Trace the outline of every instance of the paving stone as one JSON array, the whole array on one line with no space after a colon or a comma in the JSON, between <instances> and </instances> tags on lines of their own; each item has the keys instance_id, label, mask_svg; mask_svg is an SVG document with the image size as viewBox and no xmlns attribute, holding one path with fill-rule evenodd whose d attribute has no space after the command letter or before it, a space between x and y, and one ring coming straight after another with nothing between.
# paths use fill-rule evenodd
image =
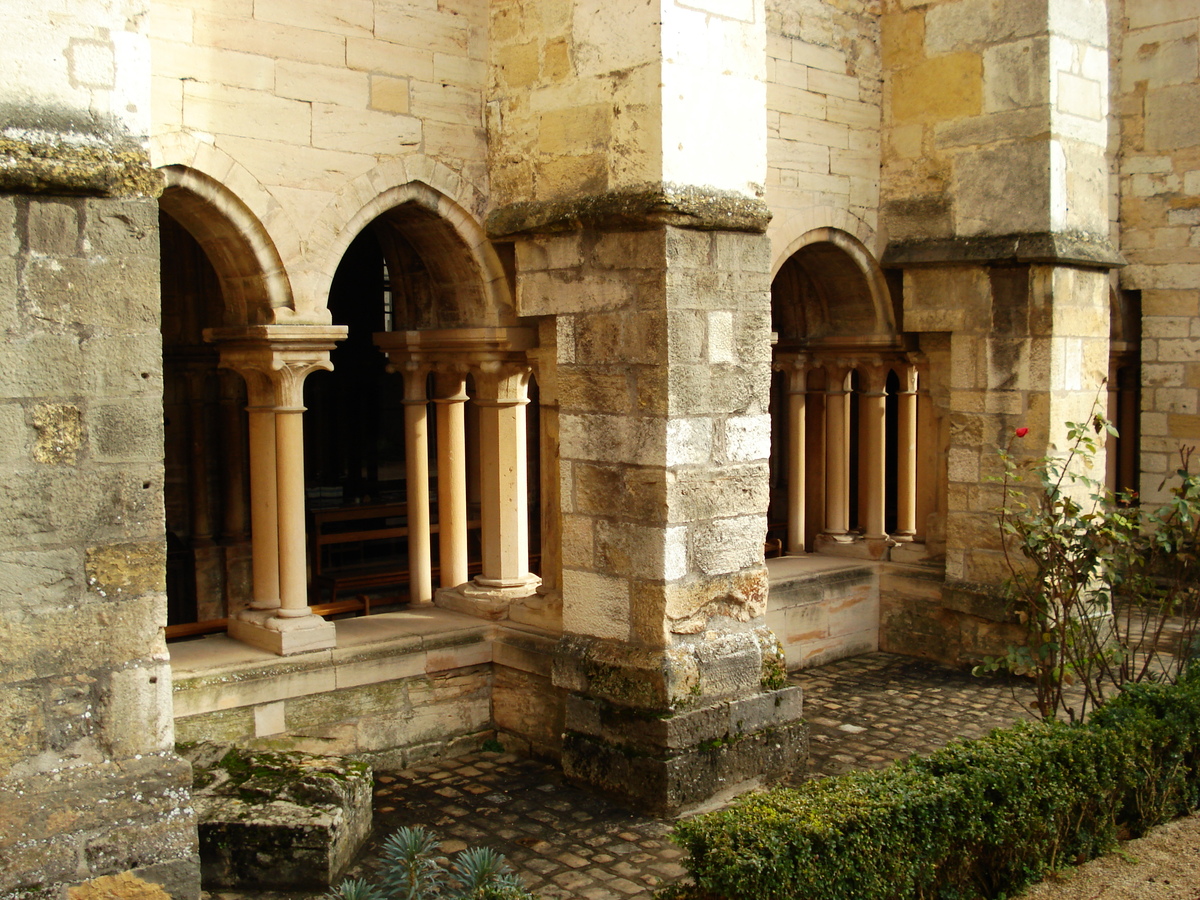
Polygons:
<instances>
[{"instance_id":1,"label":"paving stone","mask_svg":"<svg viewBox=\"0 0 1200 900\"><path fill-rule=\"evenodd\" d=\"M507 754L479 753L379 775L376 779L375 832L349 874L357 878L378 870L381 840L401 826L422 824L432 828L445 847L486 845L503 854L542 900L565 898L596 900L650 900L655 888L684 876L681 850L670 841L671 823L638 816L564 782L553 766ZM1026 685L1003 679L985 680L930 663L877 652L798 673L792 679L805 688L805 715L812 731L808 767L791 775L789 783L889 765L893 760L930 752L954 738L974 738L1028 716L1023 705L1032 698ZM317 894L239 891L210 893L211 900L315 900Z\"/></svg>"}]
</instances>

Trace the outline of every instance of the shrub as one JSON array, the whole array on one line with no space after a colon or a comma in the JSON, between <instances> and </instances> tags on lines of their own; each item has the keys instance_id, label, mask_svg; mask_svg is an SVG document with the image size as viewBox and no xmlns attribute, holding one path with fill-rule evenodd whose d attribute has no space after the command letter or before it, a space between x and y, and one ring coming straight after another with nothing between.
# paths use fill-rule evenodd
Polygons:
<instances>
[{"instance_id":1,"label":"shrub","mask_svg":"<svg viewBox=\"0 0 1200 900\"><path fill-rule=\"evenodd\" d=\"M1175 685L1136 685L1098 711L1087 725L1040 721L999 730L978 741L952 744L924 759L913 759L881 771L856 773L752 796L730 808L679 823L674 836L686 849L695 885L678 885L660 894L664 898L703 900L753 896L758 900L927 900L969 900L1012 893L1052 870L1090 858L1112 846L1123 829L1135 834L1200 804L1200 677L1192 672Z\"/></svg>"},{"instance_id":2,"label":"shrub","mask_svg":"<svg viewBox=\"0 0 1200 900\"><path fill-rule=\"evenodd\" d=\"M321 900L533 900L533 896L512 872L503 856L486 847L463 849L451 860L440 855L439 843L432 833L420 826L400 828L385 840L381 851L382 871L377 885L362 879L346 879L336 889L325 895Z\"/></svg>"},{"instance_id":3,"label":"shrub","mask_svg":"<svg viewBox=\"0 0 1200 900\"><path fill-rule=\"evenodd\" d=\"M1010 445L1001 450L1003 499L997 517L1009 576L1005 586L1012 611L1027 630L1021 645L1010 647L1004 657L987 660L976 672L1003 669L1032 677L1036 692L1035 708L1044 719L1062 716L1078 721L1131 683L1177 680L1195 651L1200 629L1200 477L1190 473L1190 450L1183 450L1169 502L1154 510L1141 506L1133 494L1114 494L1091 474L1102 440L1117 431L1098 413L1086 423L1067 423L1068 448L1062 456L1017 460Z\"/></svg>"}]
</instances>

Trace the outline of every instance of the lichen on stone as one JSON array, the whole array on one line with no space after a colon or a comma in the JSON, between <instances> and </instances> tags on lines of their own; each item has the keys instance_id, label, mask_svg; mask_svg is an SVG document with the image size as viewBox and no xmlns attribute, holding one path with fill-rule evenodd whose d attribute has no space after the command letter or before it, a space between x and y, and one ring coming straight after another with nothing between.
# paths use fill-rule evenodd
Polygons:
<instances>
[{"instance_id":1,"label":"lichen on stone","mask_svg":"<svg viewBox=\"0 0 1200 900\"><path fill-rule=\"evenodd\" d=\"M487 232L494 238L524 234L575 231L591 228L646 228L666 225L701 230L764 233L771 218L771 212L763 200L716 188L666 183L649 183L643 185L561 200L513 203L493 211L487 218Z\"/></svg>"}]
</instances>

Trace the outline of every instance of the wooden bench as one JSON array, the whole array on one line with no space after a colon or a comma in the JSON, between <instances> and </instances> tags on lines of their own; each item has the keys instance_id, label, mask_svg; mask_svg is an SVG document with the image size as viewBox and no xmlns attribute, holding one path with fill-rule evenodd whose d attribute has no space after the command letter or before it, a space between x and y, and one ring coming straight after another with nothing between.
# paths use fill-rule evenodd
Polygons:
<instances>
[{"instance_id":1,"label":"wooden bench","mask_svg":"<svg viewBox=\"0 0 1200 900\"><path fill-rule=\"evenodd\" d=\"M309 534L312 571L312 603L318 603L324 591L329 590L329 604L352 602L337 600L342 591L363 591L394 586L398 588L408 584L410 579L407 549L408 528L406 506L403 502L389 503L367 504L312 510ZM468 521L468 530L478 530L481 524L478 518ZM468 569L469 574L478 574L480 564L476 561ZM440 533L439 524L430 525L431 536ZM432 571L435 581L440 571L435 564ZM396 545L402 539L405 545L401 554ZM374 552L380 558L369 562ZM362 612L369 615L369 604ZM397 595L398 600L408 599Z\"/></svg>"}]
</instances>

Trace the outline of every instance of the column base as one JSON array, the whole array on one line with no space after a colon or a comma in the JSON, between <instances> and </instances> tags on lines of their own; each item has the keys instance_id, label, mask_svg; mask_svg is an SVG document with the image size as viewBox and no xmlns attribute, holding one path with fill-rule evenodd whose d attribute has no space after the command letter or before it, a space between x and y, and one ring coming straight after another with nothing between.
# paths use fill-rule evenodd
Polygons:
<instances>
[{"instance_id":1,"label":"column base","mask_svg":"<svg viewBox=\"0 0 1200 900\"><path fill-rule=\"evenodd\" d=\"M838 556L850 558L875 560L886 559L893 542L887 538L868 538L857 535L832 535L818 534L814 540L814 551L824 555Z\"/></svg>"},{"instance_id":2,"label":"column base","mask_svg":"<svg viewBox=\"0 0 1200 900\"><path fill-rule=\"evenodd\" d=\"M808 728L802 717L802 688L793 685L662 717L647 716L644 710L625 708L577 694L568 696L562 754L563 772L570 781L611 795L632 809L659 816L674 816L718 806L737 794L782 778L806 762L808 750Z\"/></svg>"},{"instance_id":3,"label":"column base","mask_svg":"<svg viewBox=\"0 0 1200 900\"><path fill-rule=\"evenodd\" d=\"M497 620L508 618L511 606L517 601L534 596L541 580L531 574L524 579L514 582L494 582L477 579L453 588L442 588L437 591L434 598L434 605L454 611L486 619Z\"/></svg>"},{"instance_id":4,"label":"column base","mask_svg":"<svg viewBox=\"0 0 1200 900\"><path fill-rule=\"evenodd\" d=\"M336 644L336 630L333 623L313 614L291 618L278 617L275 610L245 609L229 620L227 630L229 636L239 641L281 656L334 648Z\"/></svg>"}]
</instances>

